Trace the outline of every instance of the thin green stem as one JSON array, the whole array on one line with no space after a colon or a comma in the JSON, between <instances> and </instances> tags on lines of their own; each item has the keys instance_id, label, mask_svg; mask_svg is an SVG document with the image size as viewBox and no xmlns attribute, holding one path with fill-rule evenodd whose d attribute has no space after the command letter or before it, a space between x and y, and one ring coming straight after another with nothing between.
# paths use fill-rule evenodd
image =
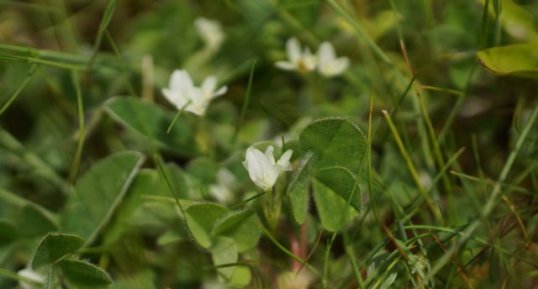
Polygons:
<instances>
[{"instance_id":1,"label":"thin green stem","mask_svg":"<svg viewBox=\"0 0 538 289\"><path fill-rule=\"evenodd\" d=\"M30 82L35 72L37 65L33 64L28 72L26 76L19 86L18 86L16 90L8 100L0 109L0 117L9 107L17 98L24 89Z\"/></svg>"},{"instance_id":2,"label":"thin green stem","mask_svg":"<svg viewBox=\"0 0 538 289\"><path fill-rule=\"evenodd\" d=\"M232 139L232 143L236 143L239 132L244 120L248 106L249 106L252 88L252 86L254 74L256 63L256 59L253 59L251 65L247 87L245 94L244 102L243 103L240 116L236 125L234 134Z\"/></svg>"},{"instance_id":3,"label":"thin green stem","mask_svg":"<svg viewBox=\"0 0 538 289\"><path fill-rule=\"evenodd\" d=\"M72 163L69 178L69 180L72 184L76 178L80 165L81 158L84 145L85 135L85 130L84 109L83 100L79 82L78 79L78 74L76 71L72 71L72 82L75 88L77 103L78 118L79 124L78 142L76 151L75 156Z\"/></svg>"},{"instance_id":4,"label":"thin green stem","mask_svg":"<svg viewBox=\"0 0 538 289\"><path fill-rule=\"evenodd\" d=\"M413 162L405 147L397 130L393 123L389 114L385 109L382 112L387 122L402 156L410 173L413 180L419 191L426 201L430 211L437 220L441 222L442 218L439 212L435 207L432 201L427 194L420 180L420 178Z\"/></svg>"}]
</instances>

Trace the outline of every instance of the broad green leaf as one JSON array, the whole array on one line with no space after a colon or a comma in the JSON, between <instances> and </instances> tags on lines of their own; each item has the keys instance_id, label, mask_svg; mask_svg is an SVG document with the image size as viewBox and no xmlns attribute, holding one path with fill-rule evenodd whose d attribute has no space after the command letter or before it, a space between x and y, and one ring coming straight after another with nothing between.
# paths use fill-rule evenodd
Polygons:
<instances>
[{"instance_id":1,"label":"broad green leaf","mask_svg":"<svg viewBox=\"0 0 538 289\"><path fill-rule=\"evenodd\" d=\"M16 240L19 234L16 226L8 220L2 219L0 219L0 247L2 247Z\"/></svg>"},{"instance_id":2,"label":"broad green leaf","mask_svg":"<svg viewBox=\"0 0 538 289\"><path fill-rule=\"evenodd\" d=\"M74 260L66 259L59 262L59 265L65 278L71 283L86 288L94 288L107 285L113 282L108 274L102 269L90 263L84 261L78 260Z\"/></svg>"},{"instance_id":3,"label":"broad green leaf","mask_svg":"<svg viewBox=\"0 0 538 289\"><path fill-rule=\"evenodd\" d=\"M367 142L364 136L358 127L346 118L327 118L316 121L307 126L301 133L299 139L301 148L304 153L312 153L315 161L316 168L340 166L348 169L354 173L358 172L362 165L363 160L367 147Z\"/></svg>"},{"instance_id":4,"label":"broad green leaf","mask_svg":"<svg viewBox=\"0 0 538 289\"><path fill-rule=\"evenodd\" d=\"M167 130L173 119L172 114L168 114L155 104L146 102L139 98L129 97L124 98L112 98L105 103L106 110L111 117L123 125L159 143L159 144L172 151L189 156L198 154L197 146L194 141L194 134L188 124L184 119L185 115L179 117L168 134Z\"/></svg>"},{"instance_id":5,"label":"broad green leaf","mask_svg":"<svg viewBox=\"0 0 538 289\"><path fill-rule=\"evenodd\" d=\"M54 217L50 213L39 206L29 203L22 207L20 213L19 227L22 234L27 237L39 236L54 231L58 231L58 226Z\"/></svg>"},{"instance_id":6,"label":"broad green leaf","mask_svg":"<svg viewBox=\"0 0 538 289\"><path fill-rule=\"evenodd\" d=\"M288 197L290 198L292 213L296 222L299 224L303 224L306 218L309 200L308 186L310 177L309 178L310 171L311 161L312 154L308 154L302 158L300 168L296 171L291 182L289 184L287 190Z\"/></svg>"},{"instance_id":7,"label":"broad green leaf","mask_svg":"<svg viewBox=\"0 0 538 289\"><path fill-rule=\"evenodd\" d=\"M350 171L344 168L338 167L334 167L332 168L326 168L318 170L315 174L316 181L318 181L346 202L350 199L350 205L358 211L360 211L361 207L361 192L357 184L356 186L357 181Z\"/></svg>"},{"instance_id":8,"label":"broad green leaf","mask_svg":"<svg viewBox=\"0 0 538 289\"><path fill-rule=\"evenodd\" d=\"M100 231L108 222L123 198L143 162L144 158L140 153L127 151L113 154L93 165L80 179L76 185L74 194L68 199L66 210L62 217L62 226L65 231L74 233L86 239L87 244L92 242Z\"/></svg>"},{"instance_id":9,"label":"broad green leaf","mask_svg":"<svg viewBox=\"0 0 538 289\"><path fill-rule=\"evenodd\" d=\"M243 266L236 266L228 282L227 282L231 288L243 288L247 286L251 283L252 277L252 273L249 267Z\"/></svg>"},{"instance_id":10,"label":"broad green leaf","mask_svg":"<svg viewBox=\"0 0 538 289\"><path fill-rule=\"evenodd\" d=\"M217 266L228 264L236 263L238 260L238 250L235 243L233 239L228 238L224 237L218 237L211 249L211 254L214 265ZM217 270L221 278L227 281L231 278L233 273L235 269L235 266L226 266L228 267L218 268Z\"/></svg>"},{"instance_id":11,"label":"broad green leaf","mask_svg":"<svg viewBox=\"0 0 538 289\"><path fill-rule=\"evenodd\" d=\"M261 233L260 225L257 217L253 211L249 210L245 210L243 211L235 212L228 215L221 219L215 226L213 232L214 236L223 236L231 238L236 244L238 252L243 252L252 248L255 247L260 237Z\"/></svg>"},{"instance_id":12,"label":"broad green leaf","mask_svg":"<svg viewBox=\"0 0 538 289\"><path fill-rule=\"evenodd\" d=\"M31 263L32 269L36 270L45 265L53 264L67 255L75 252L83 246L84 240L77 235L57 233L49 233L41 240Z\"/></svg>"},{"instance_id":13,"label":"broad green leaf","mask_svg":"<svg viewBox=\"0 0 538 289\"><path fill-rule=\"evenodd\" d=\"M477 55L482 65L494 73L500 75L510 75L535 78L538 78L538 43L532 44L517 44L491 48L479 51Z\"/></svg>"},{"instance_id":14,"label":"broad green leaf","mask_svg":"<svg viewBox=\"0 0 538 289\"><path fill-rule=\"evenodd\" d=\"M169 188L160 171L153 169L141 169L136 176L131 185L123 201L119 207L116 214L105 235L105 243L110 243L121 238L122 233L131 226L145 224L152 219L156 213L160 214L165 213L177 220L176 202L160 206L160 209L150 209L146 204L153 201L149 199L150 196L167 197L171 197L172 195ZM166 164L165 170L175 194L182 198L187 199L188 186L183 172L176 164ZM168 225L161 219L156 221L162 226Z\"/></svg>"},{"instance_id":15,"label":"broad green leaf","mask_svg":"<svg viewBox=\"0 0 538 289\"><path fill-rule=\"evenodd\" d=\"M356 213L351 206L347 204L346 200L340 197L330 188L316 179L313 180L314 199L320 220L323 227L327 230L333 232L341 230L346 223L353 217L357 214Z\"/></svg>"},{"instance_id":16,"label":"broad green leaf","mask_svg":"<svg viewBox=\"0 0 538 289\"><path fill-rule=\"evenodd\" d=\"M185 211L187 225L191 233L200 246L207 248L211 247L212 243L211 233L216 222L222 218L228 213L228 209L220 205L212 203L203 203L201 204L194 204L188 207Z\"/></svg>"}]
</instances>

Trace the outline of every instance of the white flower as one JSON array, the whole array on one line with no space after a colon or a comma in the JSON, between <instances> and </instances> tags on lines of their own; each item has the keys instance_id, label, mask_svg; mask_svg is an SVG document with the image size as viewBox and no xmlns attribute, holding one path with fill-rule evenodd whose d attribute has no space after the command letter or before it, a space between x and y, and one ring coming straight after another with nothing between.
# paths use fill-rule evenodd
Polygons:
<instances>
[{"instance_id":1,"label":"white flower","mask_svg":"<svg viewBox=\"0 0 538 289\"><path fill-rule=\"evenodd\" d=\"M162 90L162 92L166 99L178 109L189 111L200 116L204 115L209 104L212 99L223 94L228 90L226 86L216 90L217 78L213 76L210 76L205 79L200 87L194 86L193 82L187 71L183 70L175 70L170 78L169 87Z\"/></svg>"},{"instance_id":2,"label":"white flower","mask_svg":"<svg viewBox=\"0 0 538 289\"><path fill-rule=\"evenodd\" d=\"M348 68L349 64L349 60L347 57L343 57L337 58L335 53L334 48L331 43L327 42L323 42L320 46L318 52L318 69L319 73L326 77L330 77L338 75L344 72Z\"/></svg>"},{"instance_id":3,"label":"white flower","mask_svg":"<svg viewBox=\"0 0 538 289\"><path fill-rule=\"evenodd\" d=\"M301 51L301 47L299 41L295 38L291 38L287 41L286 46L288 61L278 61L275 65L279 68L285 70L296 70L302 73L306 73L311 71L315 69L317 61L315 55L313 55L308 47L305 47L303 51Z\"/></svg>"},{"instance_id":4,"label":"white flower","mask_svg":"<svg viewBox=\"0 0 538 289\"><path fill-rule=\"evenodd\" d=\"M231 190L236 184L236 178L228 169L222 168L217 172L217 184L211 185L209 189L210 193L218 202L223 203L230 203L234 198L233 194Z\"/></svg>"},{"instance_id":5,"label":"white flower","mask_svg":"<svg viewBox=\"0 0 538 289\"><path fill-rule=\"evenodd\" d=\"M216 21L207 19L202 17L198 17L194 23L195 27L199 34L202 39L210 50L218 50L223 41L224 41L225 35L222 30L221 25Z\"/></svg>"},{"instance_id":6,"label":"white flower","mask_svg":"<svg viewBox=\"0 0 538 289\"><path fill-rule=\"evenodd\" d=\"M28 279L34 281L33 283L28 282L20 280L19 282L19 286L23 289L32 289L41 288L41 286L36 285L39 284L44 284L45 282L45 277L42 275L34 271L30 268L26 268L17 272L18 275L26 279Z\"/></svg>"},{"instance_id":7,"label":"white flower","mask_svg":"<svg viewBox=\"0 0 538 289\"><path fill-rule=\"evenodd\" d=\"M268 146L264 154L259 150L251 146L246 150L246 158L243 164L247 170L252 181L259 187L268 192L273 187L281 173L291 169L290 161L293 151L288 149L277 162L273 155L273 146Z\"/></svg>"}]
</instances>

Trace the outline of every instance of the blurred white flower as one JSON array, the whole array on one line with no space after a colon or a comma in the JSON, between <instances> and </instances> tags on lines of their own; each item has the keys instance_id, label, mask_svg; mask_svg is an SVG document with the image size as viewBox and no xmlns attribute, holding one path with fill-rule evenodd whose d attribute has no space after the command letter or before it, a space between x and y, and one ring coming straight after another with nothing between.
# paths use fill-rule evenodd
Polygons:
<instances>
[{"instance_id":1,"label":"blurred white flower","mask_svg":"<svg viewBox=\"0 0 538 289\"><path fill-rule=\"evenodd\" d=\"M179 110L186 110L198 115L203 116L209 104L212 99L223 94L228 90L226 86L216 90L217 80L216 76L208 76L203 82L201 87L196 87L187 71L183 70L175 70L171 76L168 88L161 89L165 98Z\"/></svg>"},{"instance_id":2,"label":"blurred white flower","mask_svg":"<svg viewBox=\"0 0 538 289\"><path fill-rule=\"evenodd\" d=\"M41 288L40 284L44 284L45 282L45 277L42 275L34 271L30 268L26 268L17 272L18 275L24 278L34 281L33 283L27 282L20 280L19 282L19 286L23 289L32 289Z\"/></svg>"},{"instance_id":3,"label":"blurred white flower","mask_svg":"<svg viewBox=\"0 0 538 289\"><path fill-rule=\"evenodd\" d=\"M217 172L217 183L210 186L209 190L211 195L219 202L224 204L229 203L233 200L234 196L232 192L232 188L236 185L236 178L228 169L222 168Z\"/></svg>"},{"instance_id":4,"label":"blurred white flower","mask_svg":"<svg viewBox=\"0 0 538 289\"><path fill-rule=\"evenodd\" d=\"M222 30L220 23L214 20L210 20L202 17L198 17L194 23L195 27L199 34L202 39L210 50L218 50L223 41L224 41L225 35Z\"/></svg>"},{"instance_id":5,"label":"blurred white flower","mask_svg":"<svg viewBox=\"0 0 538 289\"><path fill-rule=\"evenodd\" d=\"M273 146L269 146L264 153L257 149L251 146L246 150L246 158L243 164L247 170L252 181L259 187L268 192L273 187L281 173L292 168L289 161L293 153L293 150L288 150L282 155L278 161L275 161L273 154Z\"/></svg>"},{"instance_id":6,"label":"blurred white flower","mask_svg":"<svg viewBox=\"0 0 538 289\"><path fill-rule=\"evenodd\" d=\"M299 41L295 38L291 38L287 41L286 46L288 61L278 61L275 65L279 68L285 70L296 70L302 73L306 73L311 71L315 69L317 61L315 55L313 55L308 47L305 47L303 51L301 51L301 47Z\"/></svg>"},{"instance_id":7,"label":"blurred white flower","mask_svg":"<svg viewBox=\"0 0 538 289\"><path fill-rule=\"evenodd\" d=\"M283 273L278 276L278 289L305 289L310 288L313 283L315 279L312 273L311 274L307 269L296 272L291 271Z\"/></svg>"},{"instance_id":8,"label":"blurred white flower","mask_svg":"<svg viewBox=\"0 0 538 289\"><path fill-rule=\"evenodd\" d=\"M334 48L331 43L327 42L323 42L320 46L317 54L318 58L318 69L319 73L326 77L332 77L340 74L344 72L348 68L349 64L349 59L346 57L341 57L337 58L335 52Z\"/></svg>"}]
</instances>

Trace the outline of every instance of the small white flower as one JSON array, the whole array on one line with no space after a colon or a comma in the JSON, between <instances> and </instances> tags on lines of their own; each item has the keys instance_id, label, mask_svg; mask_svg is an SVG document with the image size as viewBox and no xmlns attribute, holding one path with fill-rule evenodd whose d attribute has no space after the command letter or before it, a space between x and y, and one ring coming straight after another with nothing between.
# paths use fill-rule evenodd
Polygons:
<instances>
[{"instance_id":1,"label":"small white flower","mask_svg":"<svg viewBox=\"0 0 538 289\"><path fill-rule=\"evenodd\" d=\"M315 55L313 55L308 47L305 47L303 51L301 51L301 47L299 41L295 38L291 38L287 41L286 46L288 61L278 61L275 65L279 68L285 70L296 70L302 73L306 73L311 71L315 69L317 61Z\"/></svg>"},{"instance_id":2,"label":"small white flower","mask_svg":"<svg viewBox=\"0 0 538 289\"><path fill-rule=\"evenodd\" d=\"M281 173L292 168L289 161L293 153L293 150L288 150L282 155L278 161L275 161L273 154L273 146L269 146L264 153L257 149L251 146L246 150L246 158L243 164L247 170L252 181L259 187L268 192L273 187Z\"/></svg>"},{"instance_id":3,"label":"small white flower","mask_svg":"<svg viewBox=\"0 0 538 289\"><path fill-rule=\"evenodd\" d=\"M26 268L17 272L18 275L27 279L34 281L33 283L27 282L20 280L19 282L19 286L23 289L33 289L40 288L42 287L36 284L44 284L45 282L45 277L42 275L34 271L30 268Z\"/></svg>"},{"instance_id":4,"label":"small white flower","mask_svg":"<svg viewBox=\"0 0 538 289\"><path fill-rule=\"evenodd\" d=\"M222 168L217 172L217 183L210 186L209 190L211 195L220 203L230 203L234 198L233 194L231 190L236 184L236 178L228 169Z\"/></svg>"},{"instance_id":5,"label":"small white flower","mask_svg":"<svg viewBox=\"0 0 538 289\"><path fill-rule=\"evenodd\" d=\"M210 76L205 79L200 87L196 87L187 71L183 70L175 70L170 78L169 87L161 90L166 99L178 109L181 110L186 110L198 115L203 116L211 100L223 94L228 90L226 86L216 90L217 80L216 76Z\"/></svg>"},{"instance_id":6,"label":"small white flower","mask_svg":"<svg viewBox=\"0 0 538 289\"><path fill-rule=\"evenodd\" d=\"M326 77L332 77L340 74L344 72L348 68L349 64L349 59L346 57L341 57L337 58L335 52L334 48L331 43L327 42L323 42L320 46L318 52L318 69L319 73Z\"/></svg>"},{"instance_id":7,"label":"small white flower","mask_svg":"<svg viewBox=\"0 0 538 289\"><path fill-rule=\"evenodd\" d=\"M202 39L210 50L218 50L223 41L224 41L225 35L222 30L220 23L216 21L207 19L202 17L198 17L194 23L195 27L199 34Z\"/></svg>"}]
</instances>

